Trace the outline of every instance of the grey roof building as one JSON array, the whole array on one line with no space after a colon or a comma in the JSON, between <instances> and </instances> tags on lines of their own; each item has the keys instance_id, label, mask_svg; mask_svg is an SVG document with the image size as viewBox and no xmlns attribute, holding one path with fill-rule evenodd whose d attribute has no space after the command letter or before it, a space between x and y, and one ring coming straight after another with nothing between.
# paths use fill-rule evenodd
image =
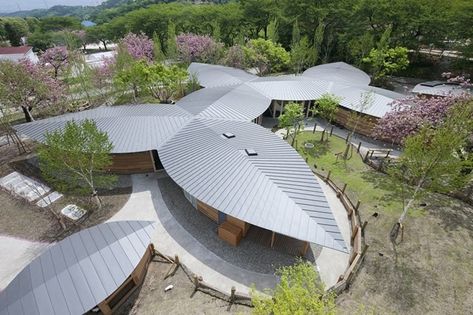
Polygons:
<instances>
[{"instance_id":1,"label":"grey roof building","mask_svg":"<svg viewBox=\"0 0 473 315\"><path fill-rule=\"evenodd\" d=\"M52 246L38 257L17 275L5 290L0 293L0 315L19 315L82 314L87 312L100 303L117 290L133 272L142 258L149 244L154 227L153 222L135 221L120 221L102 224L83 230L68 237Z\"/></svg>"},{"instance_id":2,"label":"grey roof building","mask_svg":"<svg viewBox=\"0 0 473 315\"><path fill-rule=\"evenodd\" d=\"M320 66L307 70L303 75L259 78L242 70L219 66L193 63L188 70L197 77L204 88L188 95L173 105L136 105L105 107L41 120L14 127L20 132L38 141L43 141L45 132L63 128L68 120L94 119L98 128L108 133L114 145L113 153L127 153L156 150L164 168L175 182L194 197L219 211L251 224L304 241L311 242L341 251L348 251L322 189L306 163L295 150L284 141L264 128L250 122L267 110L273 100L315 100L328 91L342 97L341 105L355 111L363 93L371 92L374 100L373 105L366 113L380 118L389 110L388 105L398 94L369 86L369 77L361 71L343 63L338 63ZM230 133L234 137L227 138L224 133Z\"/></svg>"}]
</instances>

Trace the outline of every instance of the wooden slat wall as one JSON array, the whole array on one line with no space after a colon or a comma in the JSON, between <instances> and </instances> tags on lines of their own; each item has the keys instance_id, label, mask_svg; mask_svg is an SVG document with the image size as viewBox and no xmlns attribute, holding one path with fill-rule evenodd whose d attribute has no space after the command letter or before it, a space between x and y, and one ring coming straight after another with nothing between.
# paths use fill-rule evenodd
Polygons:
<instances>
[{"instance_id":1,"label":"wooden slat wall","mask_svg":"<svg viewBox=\"0 0 473 315\"><path fill-rule=\"evenodd\" d=\"M226 218L227 221L236 226L242 229L242 236L245 237L250 226L251 225L243 221L229 215L227 215Z\"/></svg>"},{"instance_id":2,"label":"wooden slat wall","mask_svg":"<svg viewBox=\"0 0 473 315\"><path fill-rule=\"evenodd\" d=\"M208 217L215 222L218 222L218 211L212 207L198 200L197 203L197 209L207 216Z\"/></svg>"},{"instance_id":3,"label":"wooden slat wall","mask_svg":"<svg viewBox=\"0 0 473 315\"><path fill-rule=\"evenodd\" d=\"M356 133L366 136L371 137L374 128L378 122L378 118L372 116L361 114L362 115L359 121L357 126ZM350 130L353 126L353 123L350 122L351 111L340 106L336 113L334 120L336 123L341 125Z\"/></svg>"},{"instance_id":4,"label":"wooden slat wall","mask_svg":"<svg viewBox=\"0 0 473 315\"><path fill-rule=\"evenodd\" d=\"M110 172L118 174L126 174L143 173L154 172L154 162L150 151L141 152L118 154L112 154L112 159L113 163L109 169Z\"/></svg>"}]
</instances>

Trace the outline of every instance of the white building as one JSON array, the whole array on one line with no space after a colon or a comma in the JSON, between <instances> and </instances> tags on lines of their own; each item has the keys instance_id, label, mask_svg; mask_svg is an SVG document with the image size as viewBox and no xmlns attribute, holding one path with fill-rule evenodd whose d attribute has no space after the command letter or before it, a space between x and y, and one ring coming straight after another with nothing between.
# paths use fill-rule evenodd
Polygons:
<instances>
[{"instance_id":1,"label":"white building","mask_svg":"<svg viewBox=\"0 0 473 315\"><path fill-rule=\"evenodd\" d=\"M33 51L31 46L20 46L18 47L0 47L0 61L7 60L17 62L22 59L27 59L36 64L39 60L35 53Z\"/></svg>"}]
</instances>

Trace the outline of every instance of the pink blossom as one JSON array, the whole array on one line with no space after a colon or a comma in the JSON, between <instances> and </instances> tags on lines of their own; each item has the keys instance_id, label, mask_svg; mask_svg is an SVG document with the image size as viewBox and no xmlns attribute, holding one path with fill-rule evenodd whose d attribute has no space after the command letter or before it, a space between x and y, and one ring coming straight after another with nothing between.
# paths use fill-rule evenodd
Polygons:
<instances>
[{"instance_id":1,"label":"pink blossom","mask_svg":"<svg viewBox=\"0 0 473 315\"><path fill-rule=\"evenodd\" d=\"M190 33L182 34L176 37L178 51L179 53L180 59L185 61L189 63L192 62L216 63L220 59L223 48L223 44L215 41L212 37L205 35L197 35Z\"/></svg>"},{"instance_id":2,"label":"pink blossom","mask_svg":"<svg viewBox=\"0 0 473 315\"><path fill-rule=\"evenodd\" d=\"M150 39L143 33L139 34L129 33L121 40L121 42L132 57L136 59L144 59L148 61L153 61L153 50L154 48L153 41Z\"/></svg>"},{"instance_id":3,"label":"pink blossom","mask_svg":"<svg viewBox=\"0 0 473 315\"><path fill-rule=\"evenodd\" d=\"M456 95L450 94L446 96L426 97L411 97L404 99L395 101L392 105L393 109L384 116L378 123L374 131L374 135L380 139L387 140L397 143L403 143L404 139L408 136L416 133L422 126L427 125L435 127L443 122L450 108L455 105L471 98L467 93L460 95Z\"/></svg>"},{"instance_id":4,"label":"pink blossom","mask_svg":"<svg viewBox=\"0 0 473 315\"><path fill-rule=\"evenodd\" d=\"M43 66L51 66L54 70L54 77L56 78L58 74L59 70L61 70L67 66L69 58L69 53L66 47L58 46L59 47L48 48L40 57L40 61Z\"/></svg>"}]
</instances>

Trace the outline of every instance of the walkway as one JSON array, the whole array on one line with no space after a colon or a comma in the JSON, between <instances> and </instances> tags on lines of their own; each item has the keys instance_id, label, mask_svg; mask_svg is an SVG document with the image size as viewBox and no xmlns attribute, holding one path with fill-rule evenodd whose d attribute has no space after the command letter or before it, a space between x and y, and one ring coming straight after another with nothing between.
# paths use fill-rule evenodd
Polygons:
<instances>
[{"instance_id":1,"label":"walkway","mask_svg":"<svg viewBox=\"0 0 473 315\"><path fill-rule=\"evenodd\" d=\"M394 156L399 157L401 153L398 147L389 145L389 144L366 137L355 133L351 140L351 142L356 148L361 141L360 154L364 157L367 151L371 149L392 149L390 156ZM335 135L345 139L350 132L349 130L335 126L333 126L333 135ZM263 126L270 129L277 125L278 121L279 120L267 117L264 117ZM317 118L315 122L317 124L316 131L323 131L326 127L326 131L330 131L330 128L326 122L322 120ZM313 131L314 124L314 119L306 119L304 131ZM286 133L284 129L280 129L274 132L282 138Z\"/></svg>"},{"instance_id":2,"label":"walkway","mask_svg":"<svg viewBox=\"0 0 473 315\"><path fill-rule=\"evenodd\" d=\"M181 189L164 173L156 174L132 175L133 191L129 201L125 205L110 221L119 220L157 220L156 232L152 240L157 250L166 255L173 256L178 255L181 262L193 272L203 277L204 281L225 292L229 292L234 285L238 292L249 293L251 285L255 285L259 289L274 287L278 279L264 265L271 267L279 261L284 261L286 255L262 246L255 254L251 246L257 247L261 244L245 244L243 239L241 248L234 248L218 240L214 229L205 230L209 226L203 226L197 234L190 225L199 225L205 220L205 216L196 211L184 198ZM329 249L313 248L316 263L321 277L328 287L333 285L348 265L348 254ZM345 210L329 187L320 181L330 203L345 240L349 244L350 230ZM247 264L255 267L250 270L240 267L243 261ZM236 258L235 252L242 255ZM245 255L249 253L254 255Z\"/></svg>"},{"instance_id":3,"label":"walkway","mask_svg":"<svg viewBox=\"0 0 473 315\"><path fill-rule=\"evenodd\" d=\"M181 189L164 173L159 173L132 175L133 191L125 206L107 221L134 220L157 221L156 230L152 240L157 250L166 255L173 256L178 255L181 262L193 272L203 277L205 281L223 292L230 292L232 285L236 288L238 292L249 293L252 285L261 290L267 288L274 287L277 282L277 278L272 272L277 266L276 261L280 260L284 261L286 254L278 252L267 247L260 247L260 252L252 253L256 257L244 256L239 257L240 262L235 259L235 264L222 258L230 256L216 254L205 239L198 239L202 234L189 233L189 227L183 228L183 218L191 221L194 214L206 218L194 209L183 208L188 212L177 213L175 208L185 207L182 203L183 194ZM0 236L0 252L10 254L0 257L0 289L4 288L21 270L46 248L49 244L37 243L8 237ZM313 245L311 251L321 278L328 287L333 285L348 265L348 254ZM323 188L346 243L349 244L350 230L345 210L332 190L321 181L319 181ZM258 272L239 267L238 264L246 260L255 260L261 264L256 269L260 268L265 264L271 267L269 271L265 268ZM262 246L248 244L236 249L218 240L215 230L205 231L209 232L213 242L221 242L220 246L233 255L235 250L245 250L245 246ZM294 256L286 262L292 264ZM163 199L162 188L167 193ZM244 253L236 251L239 255ZM172 213L169 208L174 208ZM170 189L175 191L171 193Z\"/></svg>"},{"instance_id":4,"label":"walkway","mask_svg":"<svg viewBox=\"0 0 473 315\"><path fill-rule=\"evenodd\" d=\"M52 244L31 241L23 239L1 235L0 236L0 259L0 291L4 289L14 278L18 273Z\"/></svg>"}]
</instances>

